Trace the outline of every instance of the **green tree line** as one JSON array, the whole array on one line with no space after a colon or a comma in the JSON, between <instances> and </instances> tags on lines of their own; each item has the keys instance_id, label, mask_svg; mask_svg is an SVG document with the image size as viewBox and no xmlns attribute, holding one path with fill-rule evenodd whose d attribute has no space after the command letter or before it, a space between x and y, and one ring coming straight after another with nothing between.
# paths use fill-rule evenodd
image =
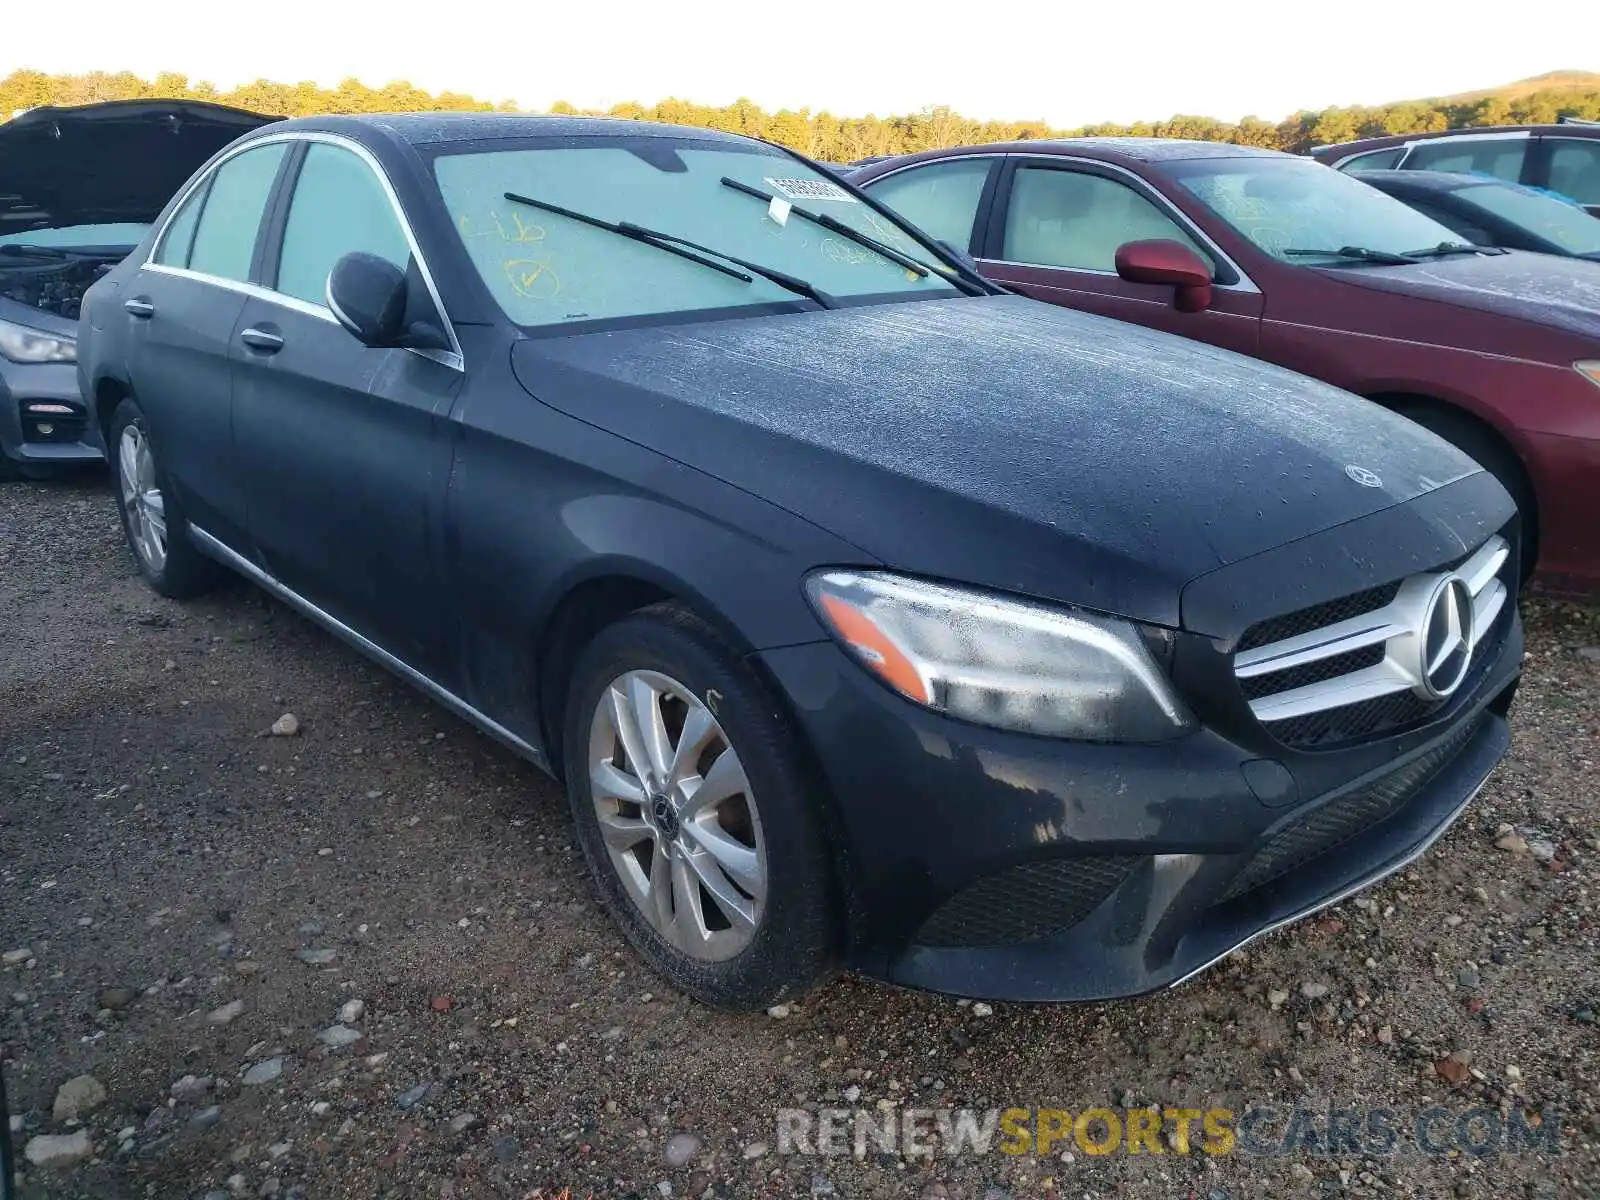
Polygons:
<instances>
[{"instance_id":1,"label":"green tree line","mask_svg":"<svg viewBox=\"0 0 1600 1200\"><path fill-rule=\"evenodd\" d=\"M651 105L623 102L603 114L710 128L765 138L825 161L848 162L872 155L896 154L953 145L1082 135L1131 135L1204 139L1301 152L1315 145L1391 133L1402 134L1481 125L1547 123L1566 115L1600 120L1600 87L1554 86L1515 94L1492 93L1474 99L1409 101L1373 107L1337 107L1301 112L1275 123L1249 116L1234 124L1194 115L1128 125L1096 124L1073 130L1054 129L1042 121L977 121L941 105L899 116L844 117L810 109L767 111L745 98L721 108L670 98ZM177 73L161 73L149 81L128 72L61 75L18 69L0 80L0 117L41 105L67 105L136 98L187 98L218 102L273 115L415 111L518 111L513 101L490 102L457 92L430 93L400 81L373 88L351 78L330 89L311 82L290 84L258 80L226 91ZM549 111L570 114L581 110L559 101Z\"/></svg>"}]
</instances>

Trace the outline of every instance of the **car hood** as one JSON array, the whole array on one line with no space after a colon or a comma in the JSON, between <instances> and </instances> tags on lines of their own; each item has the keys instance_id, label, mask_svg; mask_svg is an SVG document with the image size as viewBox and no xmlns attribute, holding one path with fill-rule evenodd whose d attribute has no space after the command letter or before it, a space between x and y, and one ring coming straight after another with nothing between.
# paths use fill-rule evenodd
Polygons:
<instances>
[{"instance_id":1,"label":"car hood","mask_svg":"<svg viewBox=\"0 0 1600 1200\"><path fill-rule=\"evenodd\" d=\"M892 567L1175 624L1182 584L1207 571L1418 496L1479 470L1469 459L1418 427L1348 393L1252 359L1173 336L1012 296L903 303L524 340L513 349L513 365L524 387L545 403L797 513Z\"/></svg>"},{"instance_id":2,"label":"car hood","mask_svg":"<svg viewBox=\"0 0 1600 1200\"><path fill-rule=\"evenodd\" d=\"M1576 258L1514 251L1503 254L1439 259L1413 266L1342 268L1326 270L1344 284L1402 294L1406 294L1562 329L1588 338L1600 338L1600 271L1594 263Z\"/></svg>"},{"instance_id":3,"label":"car hood","mask_svg":"<svg viewBox=\"0 0 1600 1200\"><path fill-rule=\"evenodd\" d=\"M29 110L0 126L0 233L50 226L153 221L178 189L212 154L244 133L278 118L205 102L142 100L112 102L75 107L45 107Z\"/></svg>"}]
</instances>

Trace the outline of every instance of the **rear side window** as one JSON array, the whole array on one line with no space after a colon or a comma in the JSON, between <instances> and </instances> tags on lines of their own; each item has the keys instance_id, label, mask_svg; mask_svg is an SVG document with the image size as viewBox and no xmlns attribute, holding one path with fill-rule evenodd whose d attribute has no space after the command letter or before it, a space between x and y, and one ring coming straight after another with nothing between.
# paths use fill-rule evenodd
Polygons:
<instances>
[{"instance_id":1,"label":"rear side window","mask_svg":"<svg viewBox=\"0 0 1600 1200\"><path fill-rule=\"evenodd\" d=\"M304 301L324 305L326 281L336 260L356 250L380 256L405 272L411 259L408 243L386 192L371 167L351 151L324 143L310 144L298 176L285 230L275 290Z\"/></svg>"},{"instance_id":2,"label":"rear side window","mask_svg":"<svg viewBox=\"0 0 1600 1200\"><path fill-rule=\"evenodd\" d=\"M1345 161L1339 165L1338 170L1348 173L1359 173L1365 171L1382 170L1394 168L1405 154L1405 146L1398 146L1387 149L1365 153Z\"/></svg>"},{"instance_id":3,"label":"rear side window","mask_svg":"<svg viewBox=\"0 0 1600 1200\"><path fill-rule=\"evenodd\" d=\"M1552 139L1549 188L1586 206L1600 206L1600 139Z\"/></svg>"},{"instance_id":4,"label":"rear side window","mask_svg":"<svg viewBox=\"0 0 1600 1200\"><path fill-rule=\"evenodd\" d=\"M1404 169L1488 175L1512 182L1520 181L1529 142L1528 138L1458 139L1445 138L1417 143L1404 161Z\"/></svg>"},{"instance_id":5,"label":"rear side window","mask_svg":"<svg viewBox=\"0 0 1600 1200\"><path fill-rule=\"evenodd\" d=\"M204 204L206 194L209 189L209 180L202 183L192 191L168 226L161 243L153 257L156 263L187 268L198 216Z\"/></svg>"},{"instance_id":6,"label":"rear side window","mask_svg":"<svg viewBox=\"0 0 1600 1200\"><path fill-rule=\"evenodd\" d=\"M287 144L279 141L248 150L224 162L215 173L196 228L188 264L191 270L226 279L247 281L261 219Z\"/></svg>"},{"instance_id":7,"label":"rear side window","mask_svg":"<svg viewBox=\"0 0 1600 1200\"><path fill-rule=\"evenodd\" d=\"M959 159L903 170L869 186L873 198L887 206L934 238L945 241L962 250L968 249L978 208L993 159Z\"/></svg>"},{"instance_id":8,"label":"rear side window","mask_svg":"<svg viewBox=\"0 0 1600 1200\"><path fill-rule=\"evenodd\" d=\"M1017 170L1012 186L1005 228L1003 257L1009 262L1114 273L1116 250L1129 241L1167 239L1179 241L1214 266L1209 254L1180 226L1137 191L1105 177L1067 170L1023 167Z\"/></svg>"}]
</instances>

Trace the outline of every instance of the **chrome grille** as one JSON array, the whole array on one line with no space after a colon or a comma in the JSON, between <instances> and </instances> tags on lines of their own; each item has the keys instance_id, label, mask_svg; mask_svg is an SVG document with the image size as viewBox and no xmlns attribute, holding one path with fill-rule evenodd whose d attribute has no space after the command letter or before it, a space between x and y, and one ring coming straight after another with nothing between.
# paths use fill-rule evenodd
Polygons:
<instances>
[{"instance_id":1,"label":"chrome grille","mask_svg":"<svg viewBox=\"0 0 1600 1200\"><path fill-rule=\"evenodd\" d=\"M1309 749L1372 735L1419 721L1438 709L1471 676L1475 652L1495 626L1511 595L1504 574L1512 556L1507 540L1496 535L1453 570L1427 573L1259 624L1246 633L1234 658L1235 674L1255 716L1283 743Z\"/></svg>"}]
</instances>

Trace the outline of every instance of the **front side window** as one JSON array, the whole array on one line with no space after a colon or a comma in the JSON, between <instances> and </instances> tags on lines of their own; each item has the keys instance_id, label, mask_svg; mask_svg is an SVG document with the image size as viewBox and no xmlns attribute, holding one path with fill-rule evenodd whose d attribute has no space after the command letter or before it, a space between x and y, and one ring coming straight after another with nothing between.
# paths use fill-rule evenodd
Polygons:
<instances>
[{"instance_id":1,"label":"front side window","mask_svg":"<svg viewBox=\"0 0 1600 1200\"><path fill-rule=\"evenodd\" d=\"M530 327L719 310L803 301L790 289L705 251L694 252L751 278L744 280L611 231L506 198L514 193L612 223L628 222L696 243L804 281L839 302L951 297L962 293L944 276L950 270L893 220L876 212L828 176L770 147L690 138L614 137L579 142L530 139L525 148L445 150L432 164L443 201L468 255L495 300L513 322ZM825 215L934 268L920 276L849 238L798 216L799 209ZM725 177L779 200L773 205L723 184Z\"/></svg>"},{"instance_id":2,"label":"front side window","mask_svg":"<svg viewBox=\"0 0 1600 1200\"><path fill-rule=\"evenodd\" d=\"M230 280L248 281L261 218L288 143L275 142L245 151L225 161L216 171L201 209L187 266L192 270Z\"/></svg>"},{"instance_id":3,"label":"front side window","mask_svg":"<svg viewBox=\"0 0 1600 1200\"><path fill-rule=\"evenodd\" d=\"M372 168L353 152L339 146L318 142L310 143L299 172L286 223L275 289L286 295L319 305L324 304L326 282L335 262L345 254L358 251L375 254L405 271L410 259L409 245L387 194Z\"/></svg>"},{"instance_id":4,"label":"front side window","mask_svg":"<svg viewBox=\"0 0 1600 1200\"><path fill-rule=\"evenodd\" d=\"M1600 221L1580 208L1553 197L1514 185L1486 184L1462 189L1456 194L1461 201L1540 237L1571 254L1584 256L1600 254Z\"/></svg>"},{"instance_id":5,"label":"front side window","mask_svg":"<svg viewBox=\"0 0 1600 1200\"><path fill-rule=\"evenodd\" d=\"M1427 170L1440 172L1485 174L1513 182L1520 180L1529 142L1525 137L1514 138L1464 139L1441 138L1417 143L1404 161L1404 169Z\"/></svg>"},{"instance_id":6,"label":"front side window","mask_svg":"<svg viewBox=\"0 0 1600 1200\"><path fill-rule=\"evenodd\" d=\"M1180 225L1132 188L1102 176L1061 169L1022 167L1015 172L1005 226L1003 257L1009 262L1115 273L1115 251L1128 242L1152 239L1175 240L1191 248L1204 260L1214 266L1210 257Z\"/></svg>"},{"instance_id":7,"label":"front side window","mask_svg":"<svg viewBox=\"0 0 1600 1200\"><path fill-rule=\"evenodd\" d=\"M1350 253L1359 249L1393 256L1460 240L1450 229L1356 178L1303 158L1254 157L1199 159L1173 163L1167 168L1180 184L1257 247L1283 261L1308 265L1364 267L1375 265Z\"/></svg>"},{"instance_id":8,"label":"front side window","mask_svg":"<svg viewBox=\"0 0 1600 1200\"><path fill-rule=\"evenodd\" d=\"M998 160L986 158L960 158L907 169L868 185L874 197L932 237L964 250L969 247L979 204L992 164Z\"/></svg>"},{"instance_id":9,"label":"front side window","mask_svg":"<svg viewBox=\"0 0 1600 1200\"><path fill-rule=\"evenodd\" d=\"M1554 191L1588 206L1600 206L1600 139L1570 139L1551 139L1550 174L1549 187Z\"/></svg>"},{"instance_id":10,"label":"front side window","mask_svg":"<svg viewBox=\"0 0 1600 1200\"><path fill-rule=\"evenodd\" d=\"M1338 170L1349 173L1390 169L1398 165L1405 152L1404 145L1358 155L1339 164Z\"/></svg>"}]
</instances>

